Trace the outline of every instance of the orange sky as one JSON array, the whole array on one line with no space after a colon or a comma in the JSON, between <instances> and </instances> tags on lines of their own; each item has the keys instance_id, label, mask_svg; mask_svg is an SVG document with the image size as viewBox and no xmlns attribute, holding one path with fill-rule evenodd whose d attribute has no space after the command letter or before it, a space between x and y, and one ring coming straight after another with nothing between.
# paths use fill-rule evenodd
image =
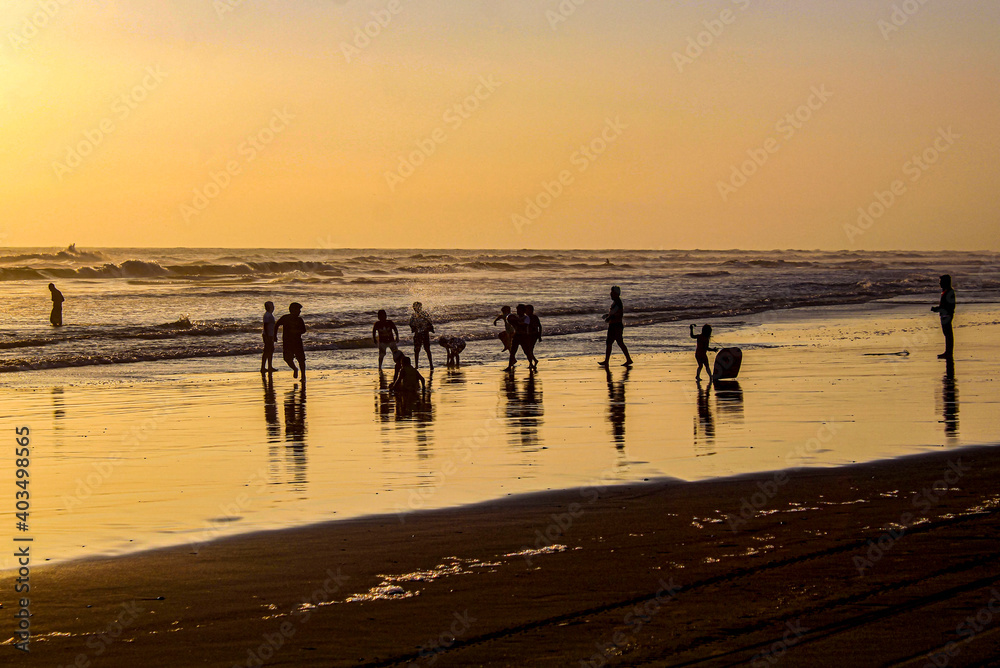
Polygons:
<instances>
[{"instance_id":1,"label":"orange sky","mask_svg":"<svg viewBox=\"0 0 1000 668\"><path fill-rule=\"evenodd\" d=\"M6 245L352 247L998 249L1000 122L1000 4L993 2L722 0L702 2L507 0L419 3L408 0L7 0L0 16L0 241Z\"/></svg>"}]
</instances>

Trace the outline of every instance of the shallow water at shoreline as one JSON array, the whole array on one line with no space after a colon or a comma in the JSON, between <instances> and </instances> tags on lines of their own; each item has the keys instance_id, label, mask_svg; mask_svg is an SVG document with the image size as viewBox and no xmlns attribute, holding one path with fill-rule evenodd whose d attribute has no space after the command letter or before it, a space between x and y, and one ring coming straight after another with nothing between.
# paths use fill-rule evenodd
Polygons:
<instances>
[{"instance_id":1,"label":"shallow water at shoreline","mask_svg":"<svg viewBox=\"0 0 1000 668\"><path fill-rule=\"evenodd\" d=\"M829 466L998 441L996 330L999 312L992 306L966 307L958 332L959 352L950 378L945 363L935 358L940 336L924 305L888 303L866 308L838 307L780 312L731 328L718 321L716 345L740 344L747 352L738 385L711 390L695 383L691 351L653 354L643 343L642 328L629 329L638 364L630 371L614 366L609 374L595 365L596 335L577 335L590 356L544 357L535 375L522 368L505 374L494 344L475 353L483 361L458 370L435 370L429 402L404 411L381 388L376 371L346 368L317 354L306 390L283 370L269 386L258 374L185 369L188 363L105 367L128 374L125 379L81 369L30 373L30 384L8 384L4 423L33 428L32 516L38 556L53 560L176 544L198 545L223 535L380 513L397 513L476 502L518 493L669 477L694 480L796 466Z\"/></svg>"}]
</instances>

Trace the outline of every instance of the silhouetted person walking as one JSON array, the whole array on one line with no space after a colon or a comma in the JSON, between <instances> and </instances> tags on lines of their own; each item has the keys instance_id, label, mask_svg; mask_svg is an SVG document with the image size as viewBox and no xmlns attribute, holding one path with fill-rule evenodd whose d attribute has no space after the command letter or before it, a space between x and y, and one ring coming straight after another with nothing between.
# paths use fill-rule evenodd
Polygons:
<instances>
[{"instance_id":1,"label":"silhouetted person walking","mask_svg":"<svg viewBox=\"0 0 1000 668\"><path fill-rule=\"evenodd\" d=\"M954 338L952 325L956 306L956 297L952 285L951 275L941 275L940 280L940 286L942 290L939 305L930 309L939 314L942 328L945 339L945 351L937 357L943 359L951 359L953 356Z\"/></svg>"},{"instance_id":2,"label":"silhouetted person walking","mask_svg":"<svg viewBox=\"0 0 1000 668\"><path fill-rule=\"evenodd\" d=\"M289 313L282 316L276 323L276 328L282 328L282 354L287 365L294 370L293 377L298 378L300 368L303 381L305 380L305 357L302 336L307 330L304 320L300 316L302 305L297 302L289 304ZM299 361L299 368L296 367L295 361Z\"/></svg>"},{"instance_id":3,"label":"silhouetted person walking","mask_svg":"<svg viewBox=\"0 0 1000 668\"><path fill-rule=\"evenodd\" d=\"M525 305L525 314L527 318L527 337L528 345L525 349L526 354L528 355L531 362L529 368L537 369L538 361L534 354L534 349L536 344L541 341L542 335L542 329L540 319L534 313L533 305Z\"/></svg>"},{"instance_id":4,"label":"silhouetted person walking","mask_svg":"<svg viewBox=\"0 0 1000 668\"><path fill-rule=\"evenodd\" d=\"M429 317L423 309L421 302L414 302L413 307L414 312L410 319L409 324L414 336L414 359L413 364L414 368L419 368L419 357L421 346L426 352L430 371L433 371L433 367L430 338L430 333L435 332Z\"/></svg>"},{"instance_id":5,"label":"silhouetted person walking","mask_svg":"<svg viewBox=\"0 0 1000 668\"><path fill-rule=\"evenodd\" d=\"M631 366L633 363L623 339L623 332L624 328L623 315L624 310L623 303L620 297L621 291L617 285L611 288L612 305L608 313L602 317L608 324L605 361L599 363L600 366L608 366L612 351L612 345L616 342L627 360L622 366Z\"/></svg>"},{"instance_id":6,"label":"silhouetted person walking","mask_svg":"<svg viewBox=\"0 0 1000 668\"><path fill-rule=\"evenodd\" d=\"M58 327L63 325L62 310L62 305L65 300L61 292L57 289L53 283L51 283L47 286L51 293L52 309L50 316L50 323L54 326Z\"/></svg>"}]
</instances>

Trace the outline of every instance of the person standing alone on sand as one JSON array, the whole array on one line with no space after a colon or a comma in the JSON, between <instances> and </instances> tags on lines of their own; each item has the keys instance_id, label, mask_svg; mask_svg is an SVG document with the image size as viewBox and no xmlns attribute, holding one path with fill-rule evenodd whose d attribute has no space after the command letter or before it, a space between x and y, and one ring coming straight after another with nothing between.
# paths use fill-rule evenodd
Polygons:
<instances>
[{"instance_id":1,"label":"person standing alone on sand","mask_svg":"<svg viewBox=\"0 0 1000 668\"><path fill-rule=\"evenodd\" d=\"M305 357L302 336L307 330L304 321L300 316L302 305L297 302L289 304L289 313L282 316L276 323L276 328L282 328L282 354L287 365L293 369L293 378L298 378L300 367L303 381L305 381ZM295 363L296 359L299 363L298 369Z\"/></svg>"},{"instance_id":2,"label":"person standing alone on sand","mask_svg":"<svg viewBox=\"0 0 1000 668\"><path fill-rule=\"evenodd\" d=\"M625 356L626 362L621 366L630 366L634 363L623 340L624 323L623 318L623 303L620 297L621 291L619 286L613 286L610 293L612 300L612 305L608 313L602 317L608 324L605 360L598 365L606 367L609 365L613 344L617 343Z\"/></svg>"},{"instance_id":3,"label":"person standing alone on sand","mask_svg":"<svg viewBox=\"0 0 1000 668\"><path fill-rule=\"evenodd\" d=\"M700 375L703 365L709 377L709 383L713 382L712 372L707 355L708 350L717 351L717 349L709 347L712 330L711 326L706 324L702 328L701 333L696 335L694 332L696 325L692 324L689 331L691 339L696 339L696 345L695 358L698 364L696 375L696 380L700 382Z\"/></svg>"},{"instance_id":4,"label":"person standing alone on sand","mask_svg":"<svg viewBox=\"0 0 1000 668\"><path fill-rule=\"evenodd\" d=\"M382 369L383 361L386 354L386 348L391 349L394 354L398 350L397 346L399 339L398 329L392 321L387 319L387 315L385 310L379 310L377 314L377 320L373 327L372 333L374 342L378 345L379 353L379 369Z\"/></svg>"},{"instance_id":5,"label":"person standing alone on sand","mask_svg":"<svg viewBox=\"0 0 1000 668\"><path fill-rule=\"evenodd\" d=\"M930 309L939 314L942 328L945 338L945 352L937 356L940 359L951 359L953 355L954 339L952 323L956 306L956 299L955 292L952 287L952 280L950 275L941 275L940 280L940 286L942 290L939 305Z\"/></svg>"},{"instance_id":6,"label":"person standing alone on sand","mask_svg":"<svg viewBox=\"0 0 1000 668\"><path fill-rule=\"evenodd\" d=\"M414 334L414 368L419 368L419 357L421 346L426 352L430 371L434 370L431 353L430 334L435 331L429 317L423 309L421 302L414 302L413 307L414 312L410 319L409 323L411 330Z\"/></svg>"},{"instance_id":7,"label":"person standing alone on sand","mask_svg":"<svg viewBox=\"0 0 1000 668\"><path fill-rule=\"evenodd\" d=\"M51 283L47 286L51 293L52 309L50 316L50 323L54 326L59 327L63 325L62 314L62 305L65 300L61 292L57 289L53 283Z\"/></svg>"},{"instance_id":8,"label":"person standing alone on sand","mask_svg":"<svg viewBox=\"0 0 1000 668\"><path fill-rule=\"evenodd\" d=\"M261 361L261 373L274 373L273 360L274 344L277 340L276 329L276 321L273 315L274 305L272 301L268 301L264 303L265 313L263 317L263 326L262 333L264 348Z\"/></svg>"}]
</instances>

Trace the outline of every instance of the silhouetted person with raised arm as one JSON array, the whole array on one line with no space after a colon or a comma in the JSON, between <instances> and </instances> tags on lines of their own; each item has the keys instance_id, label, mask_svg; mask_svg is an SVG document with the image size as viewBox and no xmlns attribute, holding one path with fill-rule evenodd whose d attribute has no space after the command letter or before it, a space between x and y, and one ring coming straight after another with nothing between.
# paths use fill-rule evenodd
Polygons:
<instances>
[{"instance_id":1,"label":"silhouetted person with raised arm","mask_svg":"<svg viewBox=\"0 0 1000 668\"><path fill-rule=\"evenodd\" d=\"M942 290L939 305L930 309L939 314L942 328L945 339L945 352L937 356L940 359L949 359L953 358L954 339L952 323L956 306L956 299L955 292L952 287L952 280L950 275L941 275L940 280L940 286Z\"/></svg>"},{"instance_id":2,"label":"silhouetted person with raised arm","mask_svg":"<svg viewBox=\"0 0 1000 668\"><path fill-rule=\"evenodd\" d=\"M631 366L633 363L623 339L624 324L623 319L624 307L620 297L621 291L619 286L613 286L611 292L612 304L608 314L602 317L608 324L605 361L599 363L600 366L609 366L613 343L617 343L627 360L622 366Z\"/></svg>"},{"instance_id":3,"label":"silhouetted person with raised arm","mask_svg":"<svg viewBox=\"0 0 1000 668\"><path fill-rule=\"evenodd\" d=\"M712 331L712 327L707 324L703 326L700 334L695 334L694 329L696 325L691 323L689 333L691 338L696 340L696 345L695 358L698 364L696 375L696 380L700 380L700 375L703 365L708 375L710 385L713 380L711 369L707 355L707 351L717 351L718 349L709 346Z\"/></svg>"},{"instance_id":4,"label":"silhouetted person with raised arm","mask_svg":"<svg viewBox=\"0 0 1000 668\"><path fill-rule=\"evenodd\" d=\"M419 361L420 349L423 348L426 352L430 371L433 371L433 364L431 351L430 334L434 332L434 328L428 315L423 309L421 302L413 302L413 314L410 319L409 324L414 336L414 359L413 364L415 369L419 367Z\"/></svg>"},{"instance_id":5,"label":"silhouetted person with raised arm","mask_svg":"<svg viewBox=\"0 0 1000 668\"><path fill-rule=\"evenodd\" d=\"M268 301L264 303L265 311L263 318L262 336L263 340L264 348L261 361L261 373L271 373L276 370L273 365L273 361L274 345L277 340L276 321L273 314L274 309L274 305L272 301Z\"/></svg>"},{"instance_id":6,"label":"silhouetted person with raised arm","mask_svg":"<svg viewBox=\"0 0 1000 668\"><path fill-rule=\"evenodd\" d=\"M47 286L51 293L52 307L50 318L50 323L54 326L59 327L63 325L62 310L62 305L65 300L61 292L57 289L53 283L51 283Z\"/></svg>"},{"instance_id":7,"label":"silhouetted person with raised arm","mask_svg":"<svg viewBox=\"0 0 1000 668\"><path fill-rule=\"evenodd\" d=\"M379 353L379 368L381 371L387 347L395 353L397 349L399 338L398 330L393 321L387 319L387 315L385 310L379 310L377 314L377 320L373 327L372 334L374 342L378 345Z\"/></svg>"},{"instance_id":8,"label":"silhouetted person with raised arm","mask_svg":"<svg viewBox=\"0 0 1000 668\"><path fill-rule=\"evenodd\" d=\"M300 370L304 382L306 373L304 348L302 336L307 330L304 320L300 316L302 305L297 302L289 304L289 313L282 316L276 323L276 328L282 328L282 354L287 365L293 369L293 377L298 378ZM295 367L298 360L299 366Z\"/></svg>"}]
</instances>

